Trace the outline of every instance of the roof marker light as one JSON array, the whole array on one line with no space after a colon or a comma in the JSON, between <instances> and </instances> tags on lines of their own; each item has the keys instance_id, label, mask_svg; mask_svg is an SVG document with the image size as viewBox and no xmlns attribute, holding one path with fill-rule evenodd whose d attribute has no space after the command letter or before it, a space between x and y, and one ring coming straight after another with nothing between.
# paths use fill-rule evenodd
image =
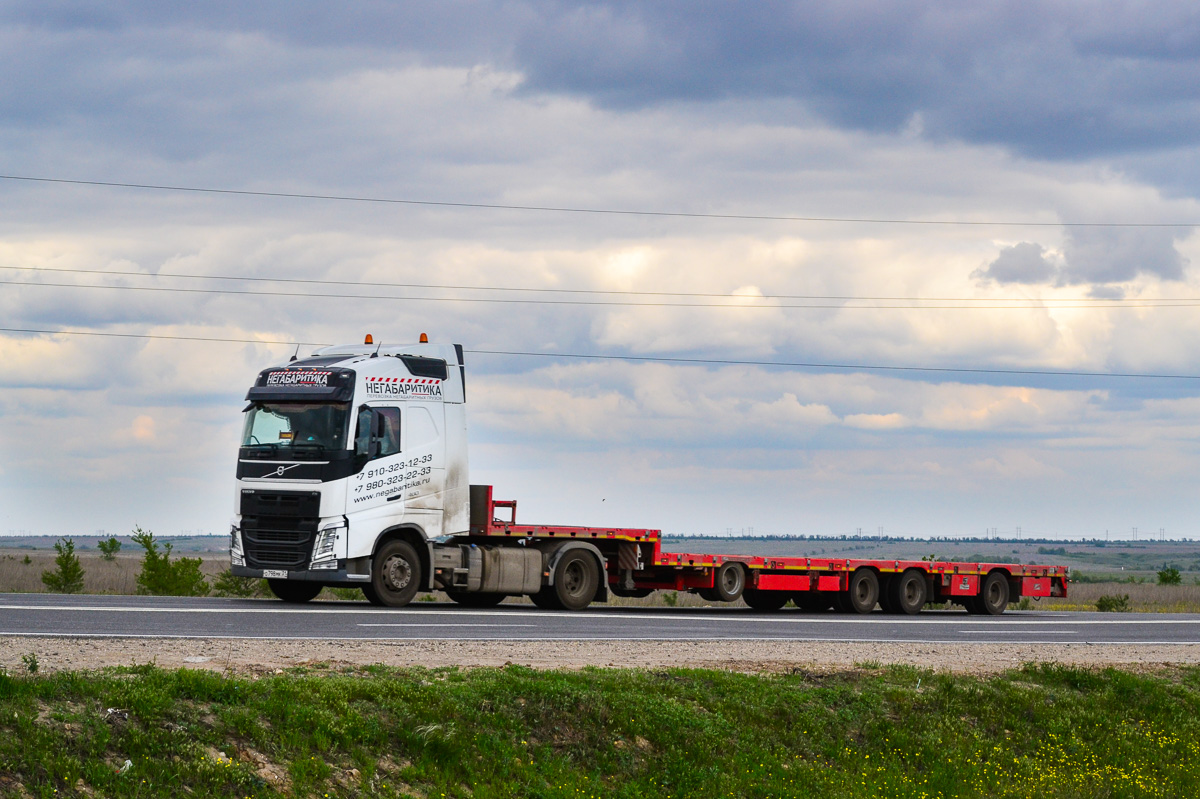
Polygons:
<instances>
[{"instance_id":1,"label":"roof marker light","mask_svg":"<svg viewBox=\"0 0 1200 799\"><path fill-rule=\"evenodd\" d=\"M368 333L365 337L364 344L368 345L374 343L372 335Z\"/></svg>"},{"instance_id":2,"label":"roof marker light","mask_svg":"<svg viewBox=\"0 0 1200 799\"><path fill-rule=\"evenodd\" d=\"M420 333L419 343L429 343L428 337L426 333Z\"/></svg>"}]
</instances>

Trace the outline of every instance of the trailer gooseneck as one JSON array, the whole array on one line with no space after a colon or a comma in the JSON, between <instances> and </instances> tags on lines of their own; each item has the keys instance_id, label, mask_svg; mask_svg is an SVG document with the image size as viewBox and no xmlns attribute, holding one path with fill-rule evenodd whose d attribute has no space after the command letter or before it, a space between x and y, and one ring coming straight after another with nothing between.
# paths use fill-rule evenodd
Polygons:
<instances>
[{"instance_id":1,"label":"trailer gooseneck","mask_svg":"<svg viewBox=\"0 0 1200 799\"><path fill-rule=\"evenodd\" d=\"M744 556L663 552L659 530L517 524L515 502L494 499L492 487L468 484L464 362L461 345L428 344L423 334L420 344L404 347L360 346L331 347L261 372L250 390L237 471L237 508L231 531L231 562L234 575L266 578L276 596L291 603L311 600L325 586L358 586L371 603L401 608L423 590L443 590L459 604L477 607L495 605L508 596L526 595L542 608L580 610L609 596L643 596L660 589L694 592L711 601L742 601L759 611L778 610L790 600L801 609L869 613L878 605L886 612L916 614L929 602L954 601L973 613L996 615L1021 597L1066 596L1066 567L995 563Z\"/></svg>"}]
</instances>

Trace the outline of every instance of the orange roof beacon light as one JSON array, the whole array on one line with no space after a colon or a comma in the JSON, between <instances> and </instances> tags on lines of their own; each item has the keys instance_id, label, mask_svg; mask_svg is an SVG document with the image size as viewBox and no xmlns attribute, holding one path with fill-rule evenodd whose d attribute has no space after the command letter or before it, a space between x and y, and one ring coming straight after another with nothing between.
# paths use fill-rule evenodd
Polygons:
<instances>
[{"instance_id":1,"label":"orange roof beacon light","mask_svg":"<svg viewBox=\"0 0 1200 799\"><path fill-rule=\"evenodd\" d=\"M419 343L425 344L430 342L426 333L421 333L419 339Z\"/></svg>"},{"instance_id":2,"label":"orange roof beacon light","mask_svg":"<svg viewBox=\"0 0 1200 799\"><path fill-rule=\"evenodd\" d=\"M365 337L364 344L369 345L374 343L372 335L368 333Z\"/></svg>"}]
</instances>

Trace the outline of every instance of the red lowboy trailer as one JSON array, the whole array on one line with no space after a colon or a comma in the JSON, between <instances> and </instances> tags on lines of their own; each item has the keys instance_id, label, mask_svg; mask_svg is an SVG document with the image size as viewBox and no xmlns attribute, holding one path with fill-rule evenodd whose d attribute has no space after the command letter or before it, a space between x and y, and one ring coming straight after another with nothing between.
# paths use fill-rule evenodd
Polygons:
<instances>
[{"instance_id":1,"label":"red lowboy trailer","mask_svg":"<svg viewBox=\"0 0 1200 799\"><path fill-rule=\"evenodd\" d=\"M886 612L916 614L929 602L955 602L973 613L997 615L1021 597L1067 596L1067 568L1062 566L964 562L756 556L664 552L659 530L533 525L516 524L516 501L494 500L492 486L471 486L471 529L467 542L483 547L498 539L524 541L526 546L544 549L548 542L576 541L588 546L575 546L576 550L592 550L595 562L604 564L602 581L615 596L645 596L655 590L690 591L714 601L734 601L741 597L750 608L764 611L779 610L791 599L798 608L815 611L835 608L844 612L869 613L878 605ZM589 591L587 565L557 575L547 572L544 577L554 581L532 597L542 607L579 609L605 588L599 584L585 602L580 602ZM562 582L563 591L547 590Z\"/></svg>"}]
</instances>

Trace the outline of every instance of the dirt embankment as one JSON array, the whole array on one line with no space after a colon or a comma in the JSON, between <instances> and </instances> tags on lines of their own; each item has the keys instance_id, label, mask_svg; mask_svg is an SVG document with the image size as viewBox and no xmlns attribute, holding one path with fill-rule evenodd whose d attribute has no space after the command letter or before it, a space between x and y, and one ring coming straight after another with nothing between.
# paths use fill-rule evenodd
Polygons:
<instances>
[{"instance_id":1,"label":"dirt embankment","mask_svg":"<svg viewBox=\"0 0 1200 799\"><path fill-rule=\"evenodd\" d=\"M593 666L640 668L689 667L722 669L742 672L833 671L867 665L902 664L963 673L986 674L1017 667L1024 663L1049 661L1081 666L1118 666L1142 669L1166 665L1200 665L1200 644L1167 646L1060 644L1047 645L969 644L911 644L702 641L591 641L569 642L405 641L274 641L211 639L121 639L0 637L0 666L14 673L28 668L24 658L35 654L40 671L75 670L150 663L166 668L190 667L252 674L326 662L329 666L382 664L394 666L456 667L502 666L510 663L545 669Z\"/></svg>"}]
</instances>

